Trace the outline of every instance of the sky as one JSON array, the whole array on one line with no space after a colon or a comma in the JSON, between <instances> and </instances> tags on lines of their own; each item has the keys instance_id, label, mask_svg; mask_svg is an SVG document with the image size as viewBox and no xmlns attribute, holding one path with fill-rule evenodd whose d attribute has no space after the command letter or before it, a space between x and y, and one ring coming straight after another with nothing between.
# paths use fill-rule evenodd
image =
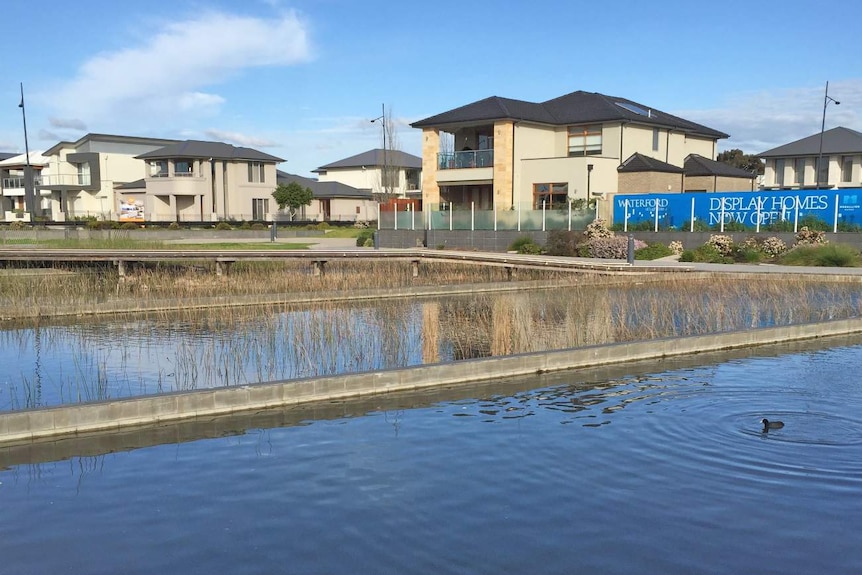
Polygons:
<instances>
[{"instance_id":1,"label":"sky","mask_svg":"<svg viewBox=\"0 0 862 575\"><path fill-rule=\"evenodd\" d=\"M493 95L539 103L578 90L626 98L730 134L718 147L756 153L820 132L827 81L831 100L826 109L826 129L840 125L862 132L862 38L849 22L859 13L858 0L834 0L824 3L796 0L702 2L689 0L589 2L581 0L495 0L412 2L401 0L80 0L74 3L46 0L34 12L31 0L3 0L1 51L4 70L0 84L0 151L23 153L25 145L20 99L23 82L29 150L44 150L63 140L73 141L88 133L221 141L257 149L286 160L278 168L303 176L324 165L383 145L379 118L384 108L395 129L396 148L421 156L421 132L408 124Z\"/></svg>"}]
</instances>

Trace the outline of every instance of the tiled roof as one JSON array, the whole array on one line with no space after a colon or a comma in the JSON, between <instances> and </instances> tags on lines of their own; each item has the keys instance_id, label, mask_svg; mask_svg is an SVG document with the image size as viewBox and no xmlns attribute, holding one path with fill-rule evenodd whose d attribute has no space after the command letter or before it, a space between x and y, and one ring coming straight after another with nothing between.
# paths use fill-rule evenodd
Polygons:
<instances>
[{"instance_id":1,"label":"tiled roof","mask_svg":"<svg viewBox=\"0 0 862 575\"><path fill-rule=\"evenodd\" d=\"M757 176L753 173L743 169L735 167L725 163L712 160L696 154L691 154L685 159L684 166L684 171L687 176L710 176L731 177L751 179Z\"/></svg>"},{"instance_id":2,"label":"tiled roof","mask_svg":"<svg viewBox=\"0 0 862 575\"><path fill-rule=\"evenodd\" d=\"M140 159L199 158L225 160L246 160L281 163L285 160L251 148L234 146L230 144L219 142L192 140L187 140L174 143L159 149L136 156Z\"/></svg>"},{"instance_id":3,"label":"tiled roof","mask_svg":"<svg viewBox=\"0 0 862 575\"><path fill-rule=\"evenodd\" d=\"M823 154L855 154L862 153L862 133L845 127L837 127L823 132ZM818 133L763 152L756 155L761 158L782 157L817 156L820 152L820 133Z\"/></svg>"},{"instance_id":4,"label":"tiled roof","mask_svg":"<svg viewBox=\"0 0 862 575\"><path fill-rule=\"evenodd\" d=\"M416 128L508 119L555 125L566 125L618 121L653 125L716 138L728 138L727 134L624 98L582 91L577 91L539 104L493 96L416 122L410 125Z\"/></svg>"},{"instance_id":5,"label":"tiled roof","mask_svg":"<svg viewBox=\"0 0 862 575\"><path fill-rule=\"evenodd\" d=\"M343 198L366 199L372 199L372 194L370 190L363 190L338 182L323 182L277 170L277 184L288 184L292 182L296 182L304 187L311 188L314 198Z\"/></svg>"},{"instance_id":6,"label":"tiled roof","mask_svg":"<svg viewBox=\"0 0 862 575\"><path fill-rule=\"evenodd\" d=\"M320 167L313 172L325 171L331 169L339 168L370 167L390 166L402 168L421 169L422 165L422 158L399 150L386 150L384 159L384 149L373 149Z\"/></svg>"},{"instance_id":7,"label":"tiled roof","mask_svg":"<svg viewBox=\"0 0 862 575\"><path fill-rule=\"evenodd\" d=\"M621 173L652 172L683 173L683 169L679 167L636 152L618 166L617 170Z\"/></svg>"}]
</instances>

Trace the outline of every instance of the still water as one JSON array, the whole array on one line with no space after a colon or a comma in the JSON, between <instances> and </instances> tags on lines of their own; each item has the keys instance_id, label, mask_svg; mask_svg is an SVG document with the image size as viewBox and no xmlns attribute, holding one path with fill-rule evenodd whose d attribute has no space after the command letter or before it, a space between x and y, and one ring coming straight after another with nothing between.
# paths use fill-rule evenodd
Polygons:
<instances>
[{"instance_id":1,"label":"still water","mask_svg":"<svg viewBox=\"0 0 862 575\"><path fill-rule=\"evenodd\" d=\"M171 429L152 435L58 445L26 450L0 450L0 574L56 573L442 574L505 573L862 573L862 550L856 528L862 515L862 343L856 338L825 348L794 347L712 359L707 357L616 369L602 374L576 372L412 396L374 399L362 408L339 403L314 411L277 413L275 427L255 419L200 423L196 432ZM760 418L783 420L785 428L761 433Z\"/></svg>"}]
</instances>

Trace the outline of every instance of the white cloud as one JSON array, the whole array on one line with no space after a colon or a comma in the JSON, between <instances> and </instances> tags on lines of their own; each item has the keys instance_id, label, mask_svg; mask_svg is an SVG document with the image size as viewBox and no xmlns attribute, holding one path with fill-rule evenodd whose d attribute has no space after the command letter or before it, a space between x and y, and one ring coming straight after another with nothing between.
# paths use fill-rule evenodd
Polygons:
<instances>
[{"instance_id":1,"label":"white cloud","mask_svg":"<svg viewBox=\"0 0 862 575\"><path fill-rule=\"evenodd\" d=\"M218 111L226 101L222 96L201 90L206 87L216 86L244 70L257 67L286 66L309 60L310 52L305 25L294 13L289 12L275 19L265 19L215 12L208 12L188 20L173 19L152 30L161 30L142 45L95 56L83 63L75 77L56 91L53 103L60 116L81 118L89 124L113 124L126 119L149 124L185 118L210 116Z\"/></svg>"},{"instance_id":2,"label":"white cloud","mask_svg":"<svg viewBox=\"0 0 862 575\"><path fill-rule=\"evenodd\" d=\"M720 149L738 148L748 153L758 153L818 133L823 119L824 86L774 90L748 93L735 94L721 107L702 110L686 110L673 113L682 117L730 134L731 138L719 141ZM862 132L862 79L851 79L829 83L829 96L839 101L840 105L829 102L826 112L826 129L839 125Z\"/></svg>"},{"instance_id":3,"label":"white cloud","mask_svg":"<svg viewBox=\"0 0 862 575\"><path fill-rule=\"evenodd\" d=\"M261 148L262 147L273 147L278 145L275 141L248 135L236 132L224 131L213 129L205 131L206 136L215 140L233 143L241 146Z\"/></svg>"}]
</instances>

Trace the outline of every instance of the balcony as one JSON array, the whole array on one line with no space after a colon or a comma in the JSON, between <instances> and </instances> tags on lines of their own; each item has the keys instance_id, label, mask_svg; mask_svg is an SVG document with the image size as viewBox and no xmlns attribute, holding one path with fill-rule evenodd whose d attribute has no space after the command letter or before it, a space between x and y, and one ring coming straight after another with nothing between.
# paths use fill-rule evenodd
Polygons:
<instances>
[{"instance_id":1,"label":"balcony","mask_svg":"<svg viewBox=\"0 0 862 575\"><path fill-rule=\"evenodd\" d=\"M14 189L25 189L24 176L19 176L17 177L11 177L3 178L2 183L2 189L6 191ZM38 176L34 176L33 181L35 186L40 186L42 182L42 178Z\"/></svg>"},{"instance_id":2,"label":"balcony","mask_svg":"<svg viewBox=\"0 0 862 575\"><path fill-rule=\"evenodd\" d=\"M481 168L493 167L494 159L493 154L493 150L488 149L486 150L473 150L450 153L438 153L438 170Z\"/></svg>"},{"instance_id":3,"label":"balcony","mask_svg":"<svg viewBox=\"0 0 862 575\"><path fill-rule=\"evenodd\" d=\"M91 185L91 178L90 174L52 174L50 175L45 175L41 177L41 184L37 184L43 187L66 186L87 186Z\"/></svg>"}]
</instances>

